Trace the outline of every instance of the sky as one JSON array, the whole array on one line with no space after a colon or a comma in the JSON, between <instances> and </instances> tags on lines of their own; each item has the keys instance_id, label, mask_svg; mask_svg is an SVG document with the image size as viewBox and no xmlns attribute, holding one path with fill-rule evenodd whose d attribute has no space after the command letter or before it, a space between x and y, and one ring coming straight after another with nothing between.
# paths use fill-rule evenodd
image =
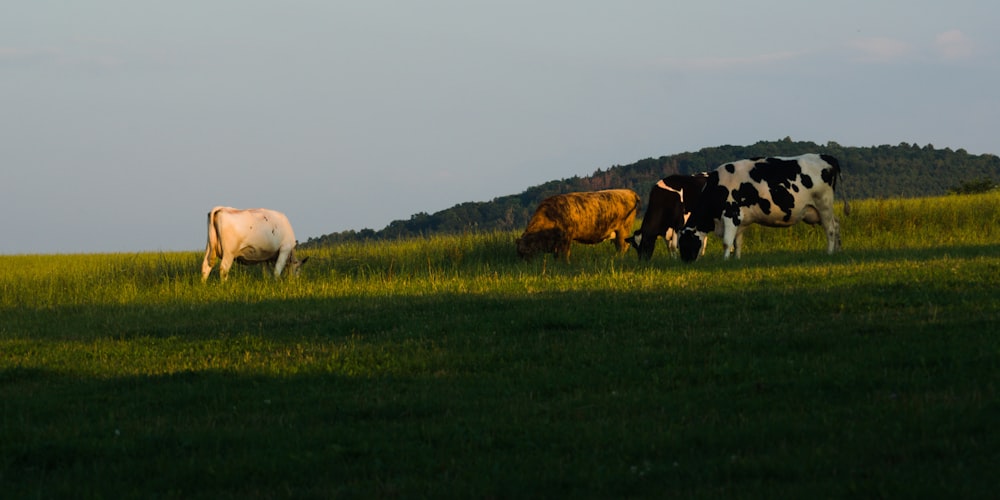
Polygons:
<instances>
[{"instance_id":1,"label":"sky","mask_svg":"<svg viewBox=\"0 0 1000 500\"><path fill-rule=\"evenodd\" d=\"M207 212L215 205L274 208L287 214L300 241L343 230L377 229L420 212L433 213L468 201L487 201L547 182L635 161L727 144L742 145L781 138L856 146L908 143L997 155L1000 146L1000 1L846 0L819 3L793 0L666 2L658 0L443 1L103 0L6 0L0 8L0 209L4 215L0 254L61 254L204 250Z\"/></svg>"}]
</instances>

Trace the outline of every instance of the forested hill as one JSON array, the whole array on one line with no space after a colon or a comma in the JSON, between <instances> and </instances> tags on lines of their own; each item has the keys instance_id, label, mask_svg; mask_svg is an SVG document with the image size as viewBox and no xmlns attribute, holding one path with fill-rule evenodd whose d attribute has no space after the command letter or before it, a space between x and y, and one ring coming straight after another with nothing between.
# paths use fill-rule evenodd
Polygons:
<instances>
[{"instance_id":1,"label":"forested hill","mask_svg":"<svg viewBox=\"0 0 1000 500\"><path fill-rule=\"evenodd\" d=\"M628 165L616 165L605 170L599 169L589 176L558 180L531 187L519 194L499 197L487 202L466 202L433 214L422 213L414 214L407 220L395 220L379 232L371 229L345 231L308 239L306 246L364 239L396 238L441 233L457 233L473 230L510 230L523 229L541 200L551 195L576 191L588 191L612 188L630 188L639 193L645 206L650 188L661 178L674 174L689 174L711 170L727 162L745 158L772 156L793 156L808 152L825 153L838 158L842 169L842 183L838 187L838 198L852 199L931 196L942 195L963 185L976 184L995 185L1000 183L1000 159L995 155L971 155L964 150L936 149L931 145L921 146L902 143L896 146L845 147L833 142L823 145L786 138L778 141L762 141L750 146L725 146L706 148L699 151L645 159Z\"/></svg>"}]
</instances>

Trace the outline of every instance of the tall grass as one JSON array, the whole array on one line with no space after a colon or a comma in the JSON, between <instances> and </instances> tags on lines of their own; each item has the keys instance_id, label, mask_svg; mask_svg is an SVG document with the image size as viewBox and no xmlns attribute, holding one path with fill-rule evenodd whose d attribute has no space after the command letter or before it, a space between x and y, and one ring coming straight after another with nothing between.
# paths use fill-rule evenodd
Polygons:
<instances>
[{"instance_id":1,"label":"tall grass","mask_svg":"<svg viewBox=\"0 0 1000 500\"><path fill-rule=\"evenodd\" d=\"M840 203L836 211L841 227L843 246L848 253L905 249L922 249L971 245L995 244L1000 238L1000 193L993 192L974 196L950 196L914 199L880 199L855 201L851 203L851 213L845 217ZM776 229L754 226L745 234L745 248L749 254L759 248L766 252L799 252L825 248L825 235L817 227L802 224L786 229Z\"/></svg>"},{"instance_id":2,"label":"tall grass","mask_svg":"<svg viewBox=\"0 0 1000 500\"><path fill-rule=\"evenodd\" d=\"M393 241L359 242L299 251L312 259L303 269L303 278L274 284L262 267L234 267L234 284L218 286L216 273L206 288L197 281L202 252L149 253L102 255L35 255L2 257L4 273L0 274L0 307L104 304L170 300L201 302L215 299L239 297L264 299L369 291L434 292L434 287L454 280L475 286L545 277L546 286L563 287L559 280L589 274L640 273L647 269L675 269L687 271L738 265L720 263L718 240L710 237L707 255L691 267L669 257L662 239L652 264L639 264L632 252L618 259L611 244L575 245L569 265L545 255L526 263L519 260L513 248L517 232L488 232ZM835 261L853 258L862 253L911 249L956 248L993 245L1000 240L1000 194L913 199L860 200L852 204L852 215L844 216L838 208L844 252L829 259ZM753 227L746 232L744 260L791 258L795 260L824 261L825 235L817 227L801 224L788 229Z\"/></svg>"},{"instance_id":3,"label":"tall grass","mask_svg":"<svg viewBox=\"0 0 1000 500\"><path fill-rule=\"evenodd\" d=\"M0 256L0 487L10 497L300 497L807 496L986 496L992 494L1000 437L992 428L1000 411L1000 290L995 279L1000 273L1000 193L925 199L854 201L851 216L840 216L844 251L828 257L823 234L815 226L748 231L742 260L723 261L714 238L705 257L689 265L667 255L663 243L651 262L616 254L611 244L575 247L569 264L547 256L523 263L514 252L515 233L476 233L388 242L354 243L301 251L311 257L298 279L273 280L258 268L235 267L227 283L200 280L201 252Z\"/></svg>"}]
</instances>

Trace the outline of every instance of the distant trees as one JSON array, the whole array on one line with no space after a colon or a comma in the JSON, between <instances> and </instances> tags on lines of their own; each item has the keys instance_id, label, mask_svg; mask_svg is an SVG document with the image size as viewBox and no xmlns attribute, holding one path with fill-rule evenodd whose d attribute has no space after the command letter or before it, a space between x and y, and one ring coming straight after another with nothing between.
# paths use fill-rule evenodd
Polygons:
<instances>
[{"instance_id":1,"label":"distant trees","mask_svg":"<svg viewBox=\"0 0 1000 500\"><path fill-rule=\"evenodd\" d=\"M957 186L948 189L948 194L960 195L967 194L975 194L988 192L996 189L1000 189L1000 186L990 178L984 178L965 182L964 182Z\"/></svg>"},{"instance_id":2,"label":"distant trees","mask_svg":"<svg viewBox=\"0 0 1000 500\"><path fill-rule=\"evenodd\" d=\"M591 176L555 180L527 188L523 193L499 197L487 202L466 202L433 214L422 212L413 215L407 220L395 220L379 232L369 229L346 231L309 239L305 245L319 245L379 238L399 238L444 233L459 233L468 231L513 230L524 227L541 200L555 194L623 187L635 190L645 201L652 185L663 177L676 173L689 174L711 170L726 162L746 158L773 156L792 156L810 152L830 154L839 160L843 173L838 196L852 199L926 196L976 193L996 189L1000 176L1000 158L995 155L971 155L965 150L936 149L930 144L923 146L903 142L896 146L846 147L832 141L822 145L786 137L777 141L762 141L749 146L726 145L656 158L646 158L631 164L596 169Z\"/></svg>"}]
</instances>

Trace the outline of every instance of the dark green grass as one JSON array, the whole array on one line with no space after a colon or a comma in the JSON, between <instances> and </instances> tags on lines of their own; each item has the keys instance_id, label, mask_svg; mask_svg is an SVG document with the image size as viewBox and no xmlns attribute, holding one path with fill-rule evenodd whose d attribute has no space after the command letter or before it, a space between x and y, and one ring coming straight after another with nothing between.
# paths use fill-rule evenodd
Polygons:
<instances>
[{"instance_id":1,"label":"dark green grass","mask_svg":"<svg viewBox=\"0 0 1000 500\"><path fill-rule=\"evenodd\" d=\"M957 244L865 247L856 234L846 252L827 257L820 242L782 243L762 235L738 262L709 257L688 267L661 254L647 264L613 256L608 247L574 248L574 262L517 262L504 235L399 244L321 252L301 279L275 283L255 269L236 271L230 283L201 285L196 254L86 257L86 266L67 257L4 258L29 270L6 269L0 322L0 487L9 498L114 498L629 497L992 497L1000 455L1000 336L1000 246L986 238Z\"/></svg>"}]
</instances>

